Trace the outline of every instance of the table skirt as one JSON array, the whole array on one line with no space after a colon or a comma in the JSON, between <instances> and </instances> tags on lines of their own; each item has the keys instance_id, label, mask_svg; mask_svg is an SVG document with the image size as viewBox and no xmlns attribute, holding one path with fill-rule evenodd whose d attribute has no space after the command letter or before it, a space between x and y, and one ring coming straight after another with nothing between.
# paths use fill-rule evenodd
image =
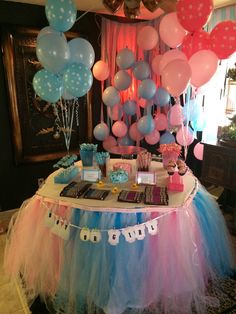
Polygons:
<instances>
[{"instance_id":1,"label":"table skirt","mask_svg":"<svg viewBox=\"0 0 236 314\"><path fill-rule=\"evenodd\" d=\"M146 308L152 309L153 313L204 313L207 305L212 302L206 293L208 282L220 276L230 276L235 268L235 260L228 233L223 216L216 202L204 188L200 185L192 199L180 208L167 209L166 213L158 212L158 206L156 212L132 213L97 212L82 210L35 196L27 203L23 205L17 217L10 225L4 263L6 271L13 277L21 275L27 288L35 294L52 301L55 309L64 313L95 313L95 308L99 308L108 314L120 314L129 309L141 311ZM130 243L120 234L118 245L110 245L107 230L123 230L131 226L143 225L153 220L157 221L158 232L152 235L146 230L144 238ZM51 231L45 221L49 211L58 217L70 222L70 232L69 237L66 241ZM97 243L81 240L81 231L84 228L100 230L102 239Z\"/></svg>"}]
</instances>

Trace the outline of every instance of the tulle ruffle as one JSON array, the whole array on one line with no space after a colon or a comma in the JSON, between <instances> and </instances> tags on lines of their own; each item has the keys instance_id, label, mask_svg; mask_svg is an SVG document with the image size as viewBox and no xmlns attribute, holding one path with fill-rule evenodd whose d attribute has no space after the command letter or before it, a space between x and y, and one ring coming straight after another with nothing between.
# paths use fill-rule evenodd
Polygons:
<instances>
[{"instance_id":1,"label":"tulle ruffle","mask_svg":"<svg viewBox=\"0 0 236 314\"><path fill-rule=\"evenodd\" d=\"M148 307L152 313L204 313L210 299L207 295L208 282L214 280L217 276L230 275L235 267L230 241L224 219L216 203L204 189L200 186L193 200L186 205L166 215L157 212L147 213L119 213L86 211L43 200L39 197L32 198L21 210L9 233L9 237L5 257L5 267L12 276L22 275L28 288L43 297L50 296L56 310L66 313L94 313L99 309L108 314L132 313L132 311L141 312ZM158 234L152 235L146 231L144 239L129 243L121 235L117 246L108 244L108 233L103 231L110 229L119 229L144 223L152 219L158 219ZM70 220L71 224L69 241L65 241L51 232L44 222L48 209ZM98 243L87 242L80 240L80 232L82 227L101 230L102 238Z\"/></svg>"},{"instance_id":2,"label":"tulle ruffle","mask_svg":"<svg viewBox=\"0 0 236 314\"><path fill-rule=\"evenodd\" d=\"M235 260L234 251L231 245L231 243L228 230L226 226L225 221L218 205L214 198L207 192L203 186L200 187L193 201L196 217L200 227L201 232L201 236L204 248L205 257L209 266L217 275L221 276L225 276L232 275L235 270Z\"/></svg>"},{"instance_id":3,"label":"tulle ruffle","mask_svg":"<svg viewBox=\"0 0 236 314\"><path fill-rule=\"evenodd\" d=\"M16 277L20 275L23 279L25 287L35 296L40 295L44 298L55 295L63 266L64 248L64 241L49 231L51 230L45 226L44 219L49 209L57 213L63 217L69 218L70 212L65 206L58 206L58 204L46 201L42 204L40 197L35 196L30 201L23 203L18 215L10 224L5 251L4 266L6 270L12 277Z\"/></svg>"}]
</instances>

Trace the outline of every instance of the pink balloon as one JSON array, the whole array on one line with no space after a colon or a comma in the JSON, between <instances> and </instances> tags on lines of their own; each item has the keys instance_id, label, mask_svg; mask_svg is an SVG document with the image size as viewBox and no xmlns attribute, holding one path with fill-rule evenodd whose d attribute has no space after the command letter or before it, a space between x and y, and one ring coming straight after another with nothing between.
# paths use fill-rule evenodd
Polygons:
<instances>
[{"instance_id":1,"label":"pink balloon","mask_svg":"<svg viewBox=\"0 0 236 314\"><path fill-rule=\"evenodd\" d=\"M201 143L197 143L194 148L193 151L195 157L199 160L203 160L204 146L205 145Z\"/></svg>"},{"instance_id":2,"label":"pink balloon","mask_svg":"<svg viewBox=\"0 0 236 314\"><path fill-rule=\"evenodd\" d=\"M160 75L160 61L163 55L156 55L152 60L151 66L153 71L156 75Z\"/></svg>"},{"instance_id":3,"label":"pink balloon","mask_svg":"<svg viewBox=\"0 0 236 314\"><path fill-rule=\"evenodd\" d=\"M92 71L95 78L100 81L106 80L109 76L110 70L109 72L108 64L105 62L101 60L99 60L94 64L93 69Z\"/></svg>"},{"instance_id":4,"label":"pink balloon","mask_svg":"<svg viewBox=\"0 0 236 314\"><path fill-rule=\"evenodd\" d=\"M171 125L173 126L177 126L182 124L183 122L183 117L184 119L183 113L183 109L181 105L179 104L174 104L176 105L172 106L169 112L169 120Z\"/></svg>"},{"instance_id":5,"label":"pink balloon","mask_svg":"<svg viewBox=\"0 0 236 314\"><path fill-rule=\"evenodd\" d=\"M129 131L129 135L131 139L135 141L139 141L143 139L143 135L138 131L137 126L137 122L135 122L130 126Z\"/></svg>"},{"instance_id":6,"label":"pink balloon","mask_svg":"<svg viewBox=\"0 0 236 314\"><path fill-rule=\"evenodd\" d=\"M121 121L117 121L113 124L112 128L112 132L115 136L120 137L124 137L127 133L128 129L126 124L124 123L126 122Z\"/></svg>"},{"instance_id":7,"label":"pink balloon","mask_svg":"<svg viewBox=\"0 0 236 314\"><path fill-rule=\"evenodd\" d=\"M162 18L160 22L159 31L160 37L165 44L172 48L175 48L179 46L183 42L185 35L186 37L187 32L182 26L179 22L176 12L172 12L167 14Z\"/></svg>"},{"instance_id":8,"label":"pink balloon","mask_svg":"<svg viewBox=\"0 0 236 314\"><path fill-rule=\"evenodd\" d=\"M201 50L193 54L189 60L189 64L191 68L192 74L191 80L191 84L196 87L199 87L203 85L209 81L215 73L217 69L218 65L218 59L216 55L213 51L209 50Z\"/></svg>"},{"instance_id":9,"label":"pink balloon","mask_svg":"<svg viewBox=\"0 0 236 314\"><path fill-rule=\"evenodd\" d=\"M159 66L160 72L162 75L163 70L166 66L169 63L174 60L180 59L181 60L187 60L187 58L185 54L181 51L177 49L171 49L173 50L168 50L168 51L164 53L160 61Z\"/></svg>"},{"instance_id":10,"label":"pink balloon","mask_svg":"<svg viewBox=\"0 0 236 314\"><path fill-rule=\"evenodd\" d=\"M223 21L225 22L218 23L213 29L210 34L211 44L211 50L214 51L219 59L226 59L230 57L236 50L236 21Z\"/></svg>"},{"instance_id":11,"label":"pink balloon","mask_svg":"<svg viewBox=\"0 0 236 314\"><path fill-rule=\"evenodd\" d=\"M145 140L148 144L153 145L154 145L159 142L160 138L160 134L158 130L154 129L151 133L145 136Z\"/></svg>"},{"instance_id":12,"label":"pink balloon","mask_svg":"<svg viewBox=\"0 0 236 314\"><path fill-rule=\"evenodd\" d=\"M143 108L146 108L146 103L147 103L146 99L142 98L141 97L138 101L138 105Z\"/></svg>"},{"instance_id":13,"label":"pink balloon","mask_svg":"<svg viewBox=\"0 0 236 314\"><path fill-rule=\"evenodd\" d=\"M113 136L109 135L103 142L102 144L104 149L108 151L109 151L110 148L117 145L117 141L116 140Z\"/></svg>"},{"instance_id":14,"label":"pink balloon","mask_svg":"<svg viewBox=\"0 0 236 314\"><path fill-rule=\"evenodd\" d=\"M186 55L188 59L195 53L200 50L210 49L210 46L211 42L209 33L203 30L198 30L193 33L189 34L187 34L183 41L182 46L182 52Z\"/></svg>"},{"instance_id":15,"label":"pink balloon","mask_svg":"<svg viewBox=\"0 0 236 314\"><path fill-rule=\"evenodd\" d=\"M137 45L141 48L145 50L150 50L154 48L157 44L159 39L158 36L158 34L155 28L151 26L144 26L143 28L139 30L137 37Z\"/></svg>"},{"instance_id":16,"label":"pink balloon","mask_svg":"<svg viewBox=\"0 0 236 314\"><path fill-rule=\"evenodd\" d=\"M183 60L174 60L169 63L166 66L163 70L162 75L162 85L172 96L177 97L181 95L186 89L187 88L191 78L191 69L187 61Z\"/></svg>"},{"instance_id":17,"label":"pink balloon","mask_svg":"<svg viewBox=\"0 0 236 314\"><path fill-rule=\"evenodd\" d=\"M206 25L210 18L213 10L213 0L204 0L200 1L192 0L179 0L177 3L177 16L180 23L184 28L185 29L190 32L193 32L200 29L204 26Z\"/></svg>"},{"instance_id":18,"label":"pink balloon","mask_svg":"<svg viewBox=\"0 0 236 314\"><path fill-rule=\"evenodd\" d=\"M162 113L158 113L154 118L155 126L156 130L161 131L166 130L168 125L168 123L166 115Z\"/></svg>"},{"instance_id":19,"label":"pink balloon","mask_svg":"<svg viewBox=\"0 0 236 314\"><path fill-rule=\"evenodd\" d=\"M194 141L194 137L193 134L188 127L185 126L185 127L179 129L176 134L176 139L179 144L183 146L188 146Z\"/></svg>"}]
</instances>

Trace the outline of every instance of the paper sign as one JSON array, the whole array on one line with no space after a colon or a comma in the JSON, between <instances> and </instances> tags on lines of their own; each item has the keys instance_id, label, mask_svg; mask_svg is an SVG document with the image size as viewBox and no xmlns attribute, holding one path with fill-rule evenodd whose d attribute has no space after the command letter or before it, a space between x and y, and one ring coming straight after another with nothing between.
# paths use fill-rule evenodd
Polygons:
<instances>
[{"instance_id":1,"label":"paper sign","mask_svg":"<svg viewBox=\"0 0 236 314\"><path fill-rule=\"evenodd\" d=\"M148 184L152 185L156 184L155 175L155 173L153 172L138 171L136 175L136 182L139 184Z\"/></svg>"},{"instance_id":2,"label":"paper sign","mask_svg":"<svg viewBox=\"0 0 236 314\"><path fill-rule=\"evenodd\" d=\"M92 182L98 182L96 181L101 180L101 173L100 169L83 169L82 172L82 180Z\"/></svg>"}]
</instances>

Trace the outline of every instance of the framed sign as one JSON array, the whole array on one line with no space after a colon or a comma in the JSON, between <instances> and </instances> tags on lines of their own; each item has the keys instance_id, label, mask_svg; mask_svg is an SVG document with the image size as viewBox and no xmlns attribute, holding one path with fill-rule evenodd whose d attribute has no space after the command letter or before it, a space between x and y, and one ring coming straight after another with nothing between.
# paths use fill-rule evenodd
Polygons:
<instances>
[{"instance_id":1,"label":"framed sign","mask_svg":"<svg viewBox=\"0 0 236 314\"><path fill-rule=\"evenodd\" d=\"M10 111L15 158L16 164L27 162L38 162L60 158L66 154L66 146L62 128L57 121L55 111L55 105L42 100L35 93L32 84L33 77L36 72L42 68L36 56L36 40L39 29L16 27L2 27L2 42L3 60L4 64L10 104ZM92 120L91 91L77 100L77 111L74 118L72 127L70 147L70 153L79 153L79 143L92 141ZM70 32L66 34L68 40L79 36L79 34Z\"/></svg>"},{"instance_id":2,"label":"framed sign","mask_svg":"<svg viewBox=\"0 0 236 314\"><path fill-rule=\"evenodd\" d=\"M136 183L138 184L151 185L155 185L156 183L156 179L155 174L154 172L138 171L137 170L136 177Z\"/></svg>"}]
</instances>

